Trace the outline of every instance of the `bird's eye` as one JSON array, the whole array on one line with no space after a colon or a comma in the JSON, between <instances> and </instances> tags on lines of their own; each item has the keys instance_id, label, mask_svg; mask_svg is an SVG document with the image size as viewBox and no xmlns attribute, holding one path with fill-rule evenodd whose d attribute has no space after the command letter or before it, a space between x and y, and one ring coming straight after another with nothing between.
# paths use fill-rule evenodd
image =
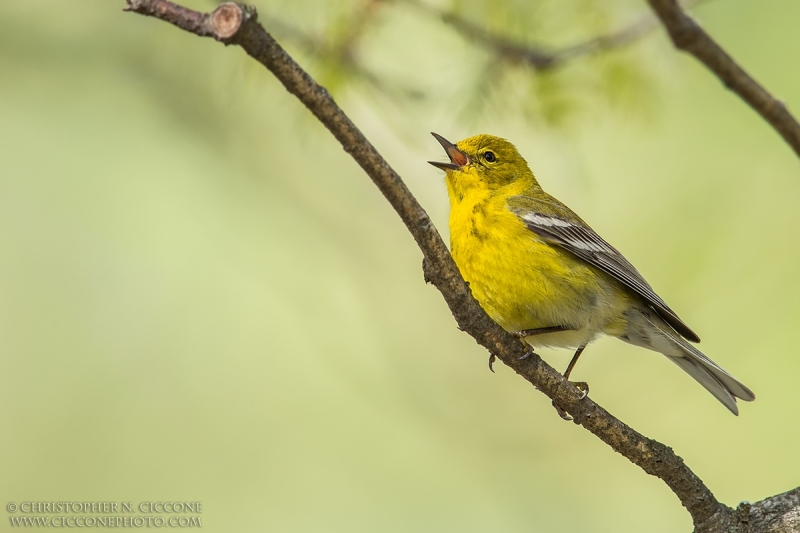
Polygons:
<instances>
[{"instance_id":1,"label":"bird's eye","mask_svg":"<svg viewBox=\"0 0 800 533\"><path fill-rule=\"evenodd\" d=\"M488 162L494 162L496 161L496 157L494 153L490 151L486 151L484 154L484 159Z\"/></svg>"}]
</instances>

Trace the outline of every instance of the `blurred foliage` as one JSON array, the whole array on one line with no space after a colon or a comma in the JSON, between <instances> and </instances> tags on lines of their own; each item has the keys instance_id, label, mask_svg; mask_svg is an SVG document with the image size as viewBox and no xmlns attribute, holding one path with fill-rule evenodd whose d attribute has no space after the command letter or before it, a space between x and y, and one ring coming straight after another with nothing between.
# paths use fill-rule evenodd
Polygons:
<instances>
[{"instance_id":1,"label":"blurred foliage","mask_svg":"<svg viewBox=\"0 0 800 533\"><path fill-rule=\"evenodd\" d=\"M123 3L8 0L0 3L0 424L0 501L203 501L205 531L689 531L691 520L663 483L642 473L590 435L557 417L548 400L499 364L495 376L486 369L487 353L457 329L439 294L422 281L419 250L380 194L322 126L264 70L237 49L187 35L161 22L121 12ZM499 59L414 3L381 1L354 47L343 46L366 3L313 0L256 1L262 20L311 73L335 89L336 99L404 178L445 235L448 207L440 172L425 163L442 155L429 130L456 140L482 131L515 141L546 189L567 203L628 257L703 339L703 350L758 393L736 419L664 357L606 339L590 347L575 376L591 383L593 398L639 430L674 447L725 503L759 499L799 485L800 400L795 392L800 360L794 353L800 281L798 160L776 133L696 62L674 51L660 30L625 48L569 62L552 71L536 71ZM733 55L792 109L800 103L800 71L791 67L800 44L800 2L720 0L697 7L696 16ZM558 48L626 25L643 13L645 2L566 0L433 2L427 4L523 42ZM554 350L543 355L559 369L571 354ZM191 7L209 10L213 2L192 0Z\"/></svg>"},{"instance_id":2,"label":"blurred foliage","mask_svg":"<svg viewBox=\"0 0 800 533\"><path fill-rule=\"evenodd\" d=\"M388 106L432 108L448 104L466 123L477 124L489 114L520 115L529 123L556 126L573 125L599 104L642 108L649 100L638 96L652 88L650 73L635 46L568 59L550 68L535 69L516 58L467 35L460 29L462 24L524 48L549 54L633 24L644 13L644 6L628 1L606 2L594 0L573 1L541 0L534 2L498 2L487 0L430 3L419 0L363 0L356 2L334 2L321 6L308 1L271 3L262 11L262 21L278 36L283 38L293 53L301 55L321 83L338 96L353 87ZM405 49L403 62L385 60L397 49Z\"/></svg>"}]
</instances>

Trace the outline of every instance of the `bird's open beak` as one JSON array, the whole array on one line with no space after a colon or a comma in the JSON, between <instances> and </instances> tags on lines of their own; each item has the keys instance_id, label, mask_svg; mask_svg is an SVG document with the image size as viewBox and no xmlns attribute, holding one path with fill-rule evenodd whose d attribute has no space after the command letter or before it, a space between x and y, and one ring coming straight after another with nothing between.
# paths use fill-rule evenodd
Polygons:
<instances>
[{"instance_id":1,"label":"bird's open beak","mask_svg":"<svg viewBox=\"0 0 800 533\"><path fill-rule=\"evenodd\" d=\"M469 157L461 151L453 144L448 141L443 137L433 132L431 133L443 147L450 159L450 163L445 163L433 161L428 161L428 163L443 170L460 170L461 168L469 163Z\"/></svg>"}]
</instances>

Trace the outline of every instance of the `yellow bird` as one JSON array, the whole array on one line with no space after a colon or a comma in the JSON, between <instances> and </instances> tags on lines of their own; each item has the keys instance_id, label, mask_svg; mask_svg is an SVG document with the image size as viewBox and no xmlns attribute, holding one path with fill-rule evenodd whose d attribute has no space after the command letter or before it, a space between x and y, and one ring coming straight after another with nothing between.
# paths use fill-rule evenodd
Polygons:
<instances>
[{"instance_id":1,"label":"yellow bird","mask_svg":"<svg viewBox=\"0 0 800 533\"><path fill-rule=\"evenodd\" d=\"M634 266L566 206L543 190L515 146L504 139L485 134L467 138L454 145L438 134L432 133L448 154L450 162L428 162L446 172L446 182L451 208L449 221L452 256L476 299L493 320L533 347L544 346L572 348L576 351L564 375L568 377L584 348L603 333L632 344L662 353L693 377L733 413L738 415L737 399L754 401L754 393L689 343L701 340L655 292Z\"/></svg>"}]
</instances>

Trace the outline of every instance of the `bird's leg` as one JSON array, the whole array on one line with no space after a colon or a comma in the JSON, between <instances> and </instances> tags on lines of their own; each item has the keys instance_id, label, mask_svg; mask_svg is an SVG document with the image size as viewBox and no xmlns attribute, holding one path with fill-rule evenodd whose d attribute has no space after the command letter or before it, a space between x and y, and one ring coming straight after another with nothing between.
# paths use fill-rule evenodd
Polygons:
<instances>
[{"instance_id":1,"label":"bird's leg","mask_svg":"<svg viewBox=\"0 0 800 533\"><path fill-rule=\"evenodd\" d=\"M550 333L570 330L571 329L564 326L550 326L546 327L529 329L512 332L510 334L516 338L521 340L529 336L532 336Z\"/></svg>"},{"instance_id":2,"label":"bird's leg","mask_svg":"<svg viewBox=\"0 0 800 533\"><path fill-rule=\"evenodd\" d=\"M522 330L511 332L511 335L523 342L526 337L569 330L570 329L563 326L549 326L546 327ZM529 345L527 345L528 349L524 355L518 358L518 360L523 360L528 358L534 353L533 348ZM488 365L490 370L494 373L493 364L496 360L496 356L494 354L490 353Z\"/></svg>"},{"instance_id":3,"label":"bird's leg","mask_svg":"<svg viewBox=\"0 0 800 533\"><path fill-rule=\"evenodd\" d=\"M585 344L579 347L573 356L566 370L563 375L567 379L574 368L580 356L583 352L587 345ZM581 399L585 398L588 394L590 388L586 382L571 382L575 387L582 391ZM561 418L568 421L574 420L572 419L574 418L564 411L553 402L553 405Z\"/></svg>"},{"instance_id":4,"label":"bird's leg","mask_svg":"<svg viewBox=\"0 0 800 533\"><path fill-rule=\"evenodd\" d=\"M563 376L568 379L571 372L574 368L580 356L583 352L587 345L585 344L577 349L570 362ZM572 382L575 386L583 392L581 399L585 398L589 391L588 383L584 382Z\"/></svg>"},{"instance_id":5,"label":"bird's leg","mask_svg":"<svg viewBox=\"0 0 800 533\"><path fill-rule=\"evenodd\" d=\"M511 335L523 342L526 337L563 331L568 331L568 328L561 326L550 326L546 327L529 329L511 332ZM525 354L517 360L525 360L533 354L533 350L532 346L528 345L528 349Z\"/></svg>"}]
</instances>

